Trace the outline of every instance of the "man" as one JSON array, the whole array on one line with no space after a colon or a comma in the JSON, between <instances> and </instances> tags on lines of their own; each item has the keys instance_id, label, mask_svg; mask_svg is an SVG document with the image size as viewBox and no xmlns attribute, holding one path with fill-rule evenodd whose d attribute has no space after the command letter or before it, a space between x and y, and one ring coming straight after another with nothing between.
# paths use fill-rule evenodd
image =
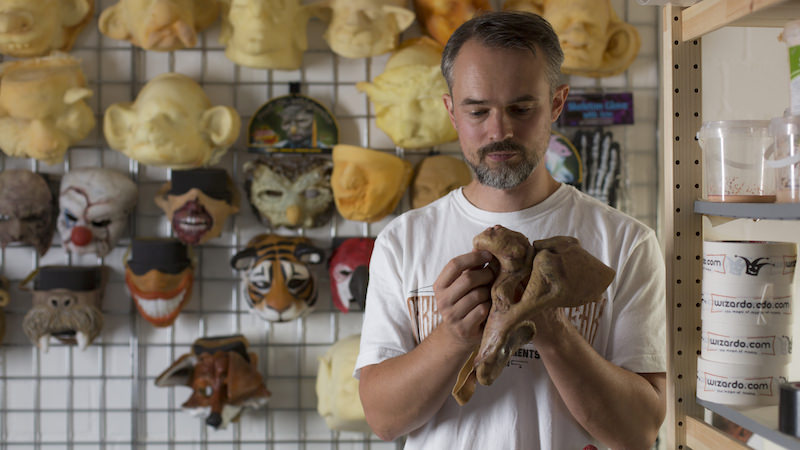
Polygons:
<instances>
[{"instance_id":1,"label":"man","mask_svg":"<svg viewBox=\"0 0 800 450\"><path fill-rule=\"evenodd\" d=\"M523 12L486 13L465 23L452 35L443 54L442 69L451 91L443 99L459 137L464 156L476 175L470 184L422 208L410 211L386 226L377 238L371 259L370 278L356 377L360 377L360 393L367 420L377 435L388 441L408 433L406 448L540 449L647 448L654 443L665 412L664 265L656 237L648 227L552 178L542 163L553 123L561 112L569 87L558 83L563 56L554 31L541 17ZM531 241L559 235L576 236L586 250L616 271L616 277L600 300L578 308L552 309L532 318L538 331L532 342L520 349L492 386L478 386L470 402L460 407L450 395L459 370L479 341L490 306L489 288L495 277L488 265L493 256L472 250L472 237L497 223L526 235Z\"/></svg>"}]
</instances>

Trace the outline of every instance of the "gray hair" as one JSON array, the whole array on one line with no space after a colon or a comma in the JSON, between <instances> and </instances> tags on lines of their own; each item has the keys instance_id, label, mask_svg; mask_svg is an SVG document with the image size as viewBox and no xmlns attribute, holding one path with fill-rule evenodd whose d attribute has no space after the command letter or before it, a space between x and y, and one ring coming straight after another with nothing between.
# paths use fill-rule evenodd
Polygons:
<instances>
[{"instance_id":1,"label":"gray hair","mask_svg":"<svg viewBox=\"0 0 800 450\"><path fill-rule=\"evenodd\" d=\"M558 38L551 25L543 17L531 13L515 11L500 11L481 14L462 24L450 37L444 49L441 64L441 71L448 85L449 90L452 95L453 69L456 58L461 48L467 41L474 39L486 47L529 51L534 55L541 49L546 65L546 74L552 95L559 84L561 76L561 67L564 57Z\"/></svg>"}]
</instances>

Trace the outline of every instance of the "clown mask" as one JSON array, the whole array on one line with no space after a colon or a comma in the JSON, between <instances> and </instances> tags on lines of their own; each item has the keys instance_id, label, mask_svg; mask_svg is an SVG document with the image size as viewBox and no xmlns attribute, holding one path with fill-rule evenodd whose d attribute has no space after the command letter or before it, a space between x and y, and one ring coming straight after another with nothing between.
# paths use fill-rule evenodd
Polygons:
<instances>
[{"instance_id":1,"label":"clown mask","mask_svg":"<svg viewBox=\"0 0 800 450\"><path fill-rule=\"evenodd\" d=\"M103 11L99 19L98 27L103 34L113 39L130 41L134 45L150 50L161 51L169 51L194 47L197 42L197 34L205 28L211 25L218 16L217 0L120 0L118 3Z\"/></svg>"},{"instance_id":2,"label":"clown mask","mask_svg":"<svg viewBox=\"0 0 800 450\"><path fill-rule=\"evenodd\" d=\"M329 221L333 212L333 197L330 181L333 164L328 158L309 156L287 155L289 156L265 158L245 163L244 168L246 176L245 189L254 211L266 224L272 227L285 226L291 228L303 227L310 228L321 226Z\"/></svg>"},{"instance_id":3,"label":"clown mask","mask_svg":"<svg viewBox=\"0 0 800 450\"><path fill-rule=\"evenodd\" d=\"M189 245L202 244L220 235L227 217L239 211L239 197L225 169L210 168L179 171L172 171L172 180L161 188L155 199L156 204L164 211L178 239Z\"/></svg>"},{"instance_id":4,"label":"clown mask","mask_svg":"<svg viewBox=\"0 0 800 450\"><path fill-rule=\"evenodd\" d=\"M194 270L185 245L176 239L163 239L155 238L147 239L135 238L131 246L131 259L126 262L125 273L125 280L132 298L141 316L156 327L166 327L173 323L182 309L191 297Z\"/></svg>"},{"instance_id":5,"label":"clown mask","mask_svg":"<svg viewBox=\"0 0 800 450\"><path fill-rule=\"evenodd\" d=\"M78 60L63 54L54 54L48 57L4 63L0 69L0 149L10 156L19 157L31 157L49 164L61 162L68 147L84 139L95 125L94 114L85 100L93 94L88 88Z\"/></svg>"},{"instance_id":6,"label":"clown mask","mask_svg":"<svg viewBox=\"0 0 800 450\"><path fill-rule=\"evenodd\" d=\"M306 34L307 23L310 17L310 10L301 4L300 0L222 0L222 25L219 41L226 46L225 55L234 63L245 66L264 69L293 70L301 67L304 53L308 46Z\"/></svg>"},{"instance_id":7,"label":"clown mask","mask_svg":"<svg viewBox=\"0 0 800 450\"><path fill-rule=\"evenodd\" d=\"M34 275L32 308L24 317L22 327L28 338L44 352L48 352L50 336L64 344L77 345L81 349L85 349L99 334L103 325L103 316L100 309L108 271L104 266L43 266Z\"/></svg>"},{"instance_id":8,"label":"clown mask","mask_svg":"<svg viewBox=\"0 0 800 450\"><path fill-rule=\"evenodd\" d=\"M389 58L383 72L371 82L358 82L356 86L358 90L366 93L376 109L376 125L390 137L396 146L406 148L418 148L429 147L455 140L458 134L450 121L446 108L442 108L442 94L448 91L447 85L439 67L442 49L438 43L429 38L420 38L407 41Z\"/></svg>"},{"instance_id":9,"label":"clown mask","mask_svg":"<svg viewBox=\"0 0 800 450\"><path fill-rule=\"evenodd\" d=\"M340 310L346 313L350 310L363 311L365 305L367 288L369 276L369 263L374 243L374 238L350 238L344 240L334 251L329 262L329 268L333 303Z\"/></svg>"},{"instance_id":10,"label":"clown mask","mask_svg":"<svg viewBox=\"0 0 800 450\"><path fill-rule=\"evenodd\" d=\"M193 344L191 352L183 355L154 380L157 387L165 387L181 385L190 387L194 392L182 406L193 415L205 418L205 423L216 429L225 429L230 422L237 421L244 408L256 409L266 404L271 396L258 369L258 362L256 353L248 351L248 340L240 335L197 339Z\"/></svg>"},{"instance_id":11,"label":"clown mask","mask_svg":"<svg viewBox=\"0 0 800 450\"><path fill-rule=\"evenodd\" d=\"M21 57L42 56L54 51L69 51L82 28L91 20L94 7L94 0L0 0L0 53L12 56Z\"/></svg>"},{"instance_id":12,"label":"clown mask","mask_svg":"<svg viewBox=\"0 0 800 450\"><path fill-rule=\"evenodd\" d=\"M252 238L244 249L235 254L231 261L231 266L241 272L241 284L243 295L253 312L264 320L276 322L290 321L311 312L317 299L317 285L308 265L321 263L323 258L322 250L312 245L309 239L302 237L285 237L272 234L261 234Z\"/></svg>"},{"instance_id":13,"label":"clown mask","mask_svg":"<svg viewBox=\"0 0 800 450\"><path fill-rule=\"evenodd\" d=\"M472 173L468 165L461 160L450 156L442 155L425 157L418 165L411 188L413 208L420 208L442 197L454 189L467 185L472 179Z\"/></svg>"},{"instance_id":14,"label":"clown mask","mask_svg":"<svg viewBox=\"0 0 800 450\"><path fill-rule=\"evenodd\" d=\"M40 255L44 255L50 246L55 227L53 217L54 212L53 197L47 183L40 175L24 169L14 169L0 172L0 243L4 249L8 243L21 242L33 245Z\"/></svg>"},{"instance_id":15,"label":"clown mask","mask_svg":"<svg viewBox=\"0 0 800 450\"><path fill-rule=\"evenodd\" d=\"M107 255L124 232L128 216L137 201L137 187L126 175L110 169L94 168L84 168L71 171L63 176L61 181L57 227L64 247L67 251L81 254L86 253L95 253L100 257Z\"/></svg>"},{"instance_id":16,"label":"clown mask","mask_svg":"<svg viewBox=\"0 0 800 450\"><path fill-rule=\"evenodd\" d=\"M229 106L213 106L200 85L187 76L176 73L163 73L150 80L139 93L135 101L112 104L104 113L104 133L110 147L143 164L178 169L187 169L215 164L235 141L240 130L241 120L237 112Z\"/></svg>"},{"instance_id":17,"label":"clown mask","mask_svg":"<svg viewBox=\"0 0 800 450\"><path fill-rule=\"evenodd\" d=\"M348 220L368 222L375 222L385 217L395 209L409 184L413 168L410 163L396 156L379 151L347 145L336 145L333 152L334 167L331 182L336 206L341 215Z\"/></svg>"},{"instance_id":18,"label":"clown mask","mask_svg":"<svg viewBox=\"0 0 800 450\"><path fill-rule=\"evenodd\" d=\"M317 412L324 418L327 425L331 430L367 433L371 431L367 423L359 395L359 381L352 376L359 352L360 335L353 335L341 339L331 346L324 356L320 357L315 389L317 394Z\"/></svg>"},{"instance_id":19,"label":"clown mask","mask_svg":"<svg viewBox=\"0 0 800 450\"><path fill-rule=\"evenodd\" d=\"M406 0L328 0L322 3L325 7L322 11L323 18L330 22L324 37L333 51L339 55L350 58L363 58L380 55L394 49L397 45L398 35L410 26L416 17L412 11L404 8Z\"/></svg>"}]
</instances>

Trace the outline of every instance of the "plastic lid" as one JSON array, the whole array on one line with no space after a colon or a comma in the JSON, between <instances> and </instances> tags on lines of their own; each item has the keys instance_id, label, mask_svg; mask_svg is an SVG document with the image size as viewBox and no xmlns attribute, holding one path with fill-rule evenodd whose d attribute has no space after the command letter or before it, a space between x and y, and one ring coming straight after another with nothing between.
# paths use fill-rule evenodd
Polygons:
<instances>
[{"instance_id":1,"label":"plastic lid","mask_svg":"<svg viewBox=\"0 0 800 450\"><path fill-rule=\"evenodd\" d=\"M774 136L793 135L800 134L800 116L796 115L793 116L788 115L773 118L770 122L770 135Z\"/></svg>"},{"instance_id":2,"label":"plastic lid","mask_svg":"<svg viewBox=\"0 0 800 450\"><path fill-rule=\"evenodd\" d=\"M765 137L769 136L769 128L770 122L766 120L724 120L716 121L704 122L697 135L699 139L720 138L728 137L733 135L741 137L742 136Z\"/></svg>"}]
</instances>

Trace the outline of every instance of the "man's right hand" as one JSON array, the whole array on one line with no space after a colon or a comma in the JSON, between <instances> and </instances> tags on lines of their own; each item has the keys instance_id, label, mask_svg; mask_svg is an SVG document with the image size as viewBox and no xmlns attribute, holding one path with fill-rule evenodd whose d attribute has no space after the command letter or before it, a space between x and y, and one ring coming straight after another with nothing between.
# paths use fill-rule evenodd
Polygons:
<instances>
[{"instance_id":1,"label":"man's right hand","mask_svg":"<svg viewBox=\"0 0 800 450\"><path fill-rule=\"evenodd\" d=\"M438 311L443 319L437 328L441 328L440 333L444 333L452 340L451 345L471 350L480 343L484 323L491 308L490 288L499 270L499 263L488 251L474 251L453 258L446 265L433 285Z\"/></svg>"}]
</instances>

